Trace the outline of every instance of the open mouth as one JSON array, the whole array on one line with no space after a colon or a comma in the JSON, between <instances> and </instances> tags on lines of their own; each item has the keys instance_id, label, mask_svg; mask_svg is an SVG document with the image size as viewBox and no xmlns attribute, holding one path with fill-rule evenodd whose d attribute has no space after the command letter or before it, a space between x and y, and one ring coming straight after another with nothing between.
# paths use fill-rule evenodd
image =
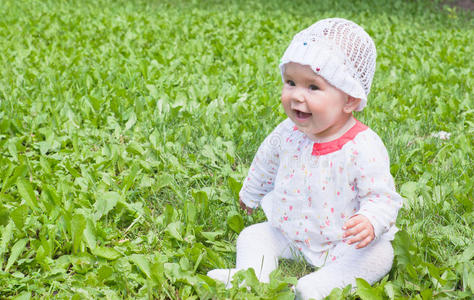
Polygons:
<instances>
[{"instance_id":1,"label":"open mouth","mask_svg":"<svg viewBox=\"0 0 474 300\"><path fill-rule=\"evenodd\" d=\"M305 120L311 117L313 115L310 113L308 113L297 110L294 110L294 112L297 118L301 120Z\"/></svg>"}]
</instances>

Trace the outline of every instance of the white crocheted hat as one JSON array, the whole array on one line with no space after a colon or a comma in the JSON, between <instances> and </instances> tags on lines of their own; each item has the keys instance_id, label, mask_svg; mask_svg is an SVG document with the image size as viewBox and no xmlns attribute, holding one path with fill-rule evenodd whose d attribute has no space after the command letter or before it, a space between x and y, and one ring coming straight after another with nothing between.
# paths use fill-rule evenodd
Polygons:
<instances>
[{"instance_id":1,"label":"white crocheted hat","mask_svg":"<svg viewBox=\"0 0 474 300\"><path fill-rule=\"evenodd\" d=\"M292 62L304 65L309 65L314 72L322 77L335 87L341 90L352 97L361 99L361 103L356 110L361 111L366 105L375 69L376 57L376 49L373 41L363 28L353 22L339 18L332 18L319 21L295 35L284 54L279 65L283 79L284 68L285 64Z\"/></svg>"}]
</instances>

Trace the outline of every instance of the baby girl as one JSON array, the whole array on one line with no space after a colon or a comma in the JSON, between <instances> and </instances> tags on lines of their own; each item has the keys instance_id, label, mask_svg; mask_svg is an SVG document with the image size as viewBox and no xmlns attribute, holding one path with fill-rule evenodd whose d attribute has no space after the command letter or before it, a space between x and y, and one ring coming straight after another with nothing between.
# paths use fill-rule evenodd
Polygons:
<instances>
[{"instance_id":1,"label":"baby girl","mask_svg":"<svg viewBox=\"0 0 474 300\"><path fill-rule=\"evenodd\" d=\"M333 288L342 288L349 284L355 285L355 278L362 278L371 284L379 280L390 271L394 256L391 242L397 229L394 224L403 200L396 191L390 171L389 156L383 143L377 134L352 116L354 111L361 111L366 105L375 69L376 51L373 40L359 25L347 20L335 18L321 20L296 35L283 55L280 66L283 83L281 102L288 118L278 125L260 146L253 161L240 193L240 204L249 214L260 205L268 221L247 227L240 234L237 240L236 268L211 270L207 275L229 285L233 275L239 270L253 268L260 281L268 283L270 273L278 267L278 259L302 257L310 264L318 268L315 272L300 278L296 286L296 294L299 299L321 299L328 295Z\"/></svg>"}]
</instances>

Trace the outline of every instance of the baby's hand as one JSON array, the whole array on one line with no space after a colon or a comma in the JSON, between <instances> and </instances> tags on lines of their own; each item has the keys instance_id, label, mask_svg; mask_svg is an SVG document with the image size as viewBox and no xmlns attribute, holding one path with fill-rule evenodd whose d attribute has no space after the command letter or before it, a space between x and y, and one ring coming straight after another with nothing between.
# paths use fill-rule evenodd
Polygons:
<instances>
[{"instance_id":1,"label":"baby's hand","mask_svg":"<svg viewBox=\"0 0 474 300\"><path fill-rule=\"evenodd\" d=\"M241 208L246 211L248 215L252 214L253 213L253 209L249 207L246 206L241 199L239 199L239 203Z\"/></svg>"},{"instance_id":2,"label":"baby's hand","mask_svg":"<svg viewBox=\"0 0 474 300\"><path fill-rule=\"evenodd\" d=\"M343 237L344 238L351 236L355 236L348 241L348 245L360 242L356 245L356 249L362 248L368 245L375 237L373 225L371 223L368 218L362 215L355 215L348 220L344 225L342 229L345 230Z\"/></svg>"}]
</instances>

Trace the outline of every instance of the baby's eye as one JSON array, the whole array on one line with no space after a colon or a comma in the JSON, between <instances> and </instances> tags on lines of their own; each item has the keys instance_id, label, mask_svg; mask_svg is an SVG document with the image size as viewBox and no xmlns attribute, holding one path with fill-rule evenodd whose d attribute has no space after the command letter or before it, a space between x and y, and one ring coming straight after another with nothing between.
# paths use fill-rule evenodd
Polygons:
<instances>
[{"instance_id":1,"label":"baby's eye","mask_svg":"<svg viewBox=\"0 0 474 300\"><path fill-rule=\"evenodd\" d=\"M294 81L290 80L286 80L288 81L286 83L291 86L295 86L295 85Z\"/></svg>"},{"instance_id":2,"label":"baby's eye","mask_svg":"<svg viewBox=\"0 0 474 300\"><path fill-rule=\"evenodd\" d=\"M311 85L309 86L310 90L317 91L315 90L319 90L319 87L315 85Z\"/></svg>"}]
</instances>

